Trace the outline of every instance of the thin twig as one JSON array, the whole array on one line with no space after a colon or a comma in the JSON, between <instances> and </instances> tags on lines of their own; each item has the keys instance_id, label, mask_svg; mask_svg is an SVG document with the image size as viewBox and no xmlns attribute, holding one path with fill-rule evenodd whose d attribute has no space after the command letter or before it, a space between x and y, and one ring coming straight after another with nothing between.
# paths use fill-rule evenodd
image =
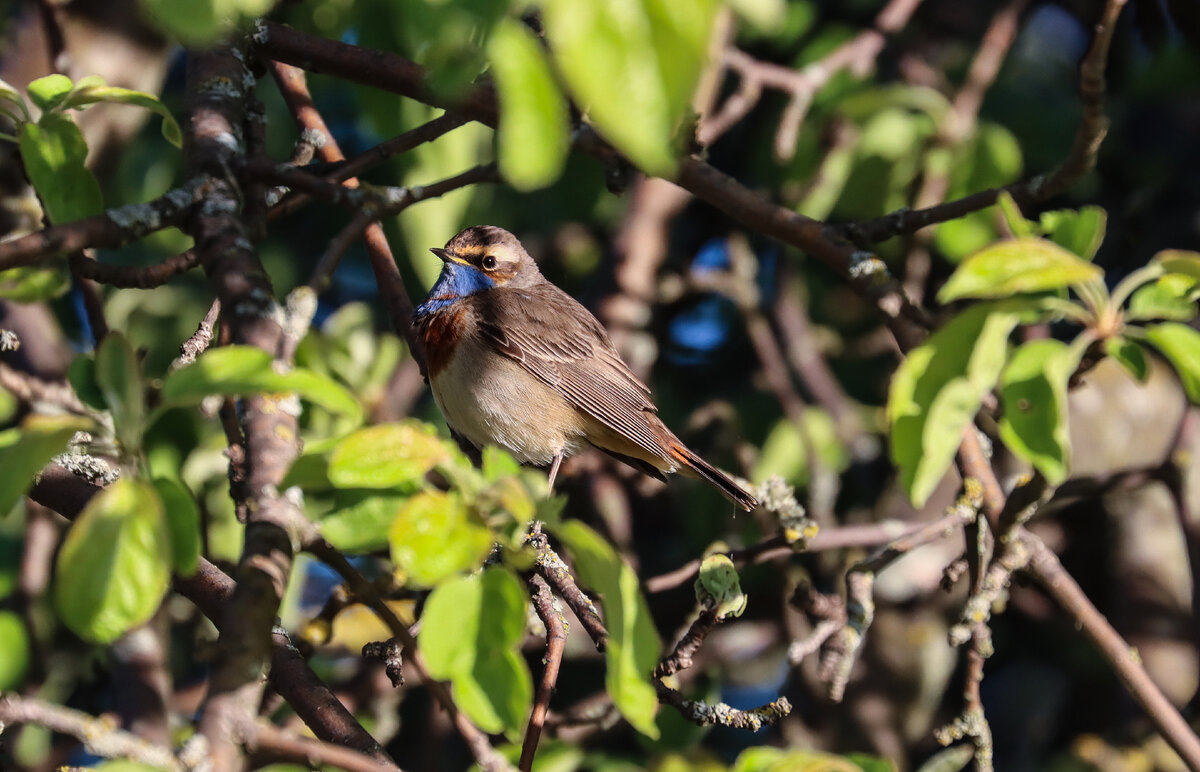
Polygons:
<instances>
[{"instance_id":1,"label":"thin twig","mask_svg":"<svg viewBox=\"0 0 1200 772\"><path fill-rule=\"evenodd\" d=\"M133 734L123 730L111 719L97 718L82 712L36 699L7 694L0 697L0 727L12 724L31 724L76 737L89 753L108 758L125 758L174 772L183 772L183 767L168 749L152 744Z\"/></svg>"},{"instance_id":2,"label":"thin twig","mask_svg":"<svg viewBox=\"0 0 1200 772\"><path fill-rule=\"evenodd\" d=\"M537 555L534 570L554 589L555 593L565 601L593 641L598 651L605 651L607 644L608 634L597 609L589 597L579 588L565 563L551 547L540 523L533 523L528 539L528 544L533 547Z\"/></svg>"},{"instance_id":3,"label":"thin twig","mask_svg":"<svg viewBox=\"0 0 1200 772\"><path fill-rule=\"evenodd\" d=\"M519 764L520 772L530 772L549 707L549 703L556 685L567 636L566 623L561 610L553 596L550 587L541 576L535 574L528 579L532 588L531 601L536 612L545 625L547 632L547 642L543 673L540 681L524 739Z\"/></svg>"}]
</instances>

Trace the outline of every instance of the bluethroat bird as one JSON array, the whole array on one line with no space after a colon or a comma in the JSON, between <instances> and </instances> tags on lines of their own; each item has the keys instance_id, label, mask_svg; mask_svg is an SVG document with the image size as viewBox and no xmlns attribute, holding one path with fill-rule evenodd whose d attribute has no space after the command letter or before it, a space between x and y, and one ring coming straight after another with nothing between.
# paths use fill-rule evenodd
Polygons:
<instances>
[{"instance_id":1,"label":"bluethroat bird","mask_svg":"<svg viewBox=\"0 0 1200 772\"><path fill-rule=\"evenodd\" d=\"M707 480L732 502L746 511L758 506L755 497L685 446L660 420L649 390L622 360L600 322L580 304L546 279L516 237L497 226L472 226L452 238L444 247L430 250L445 262L439 278L415 313L415 323L425 346L429 380L436 401L453 434L478 448L493 443L511 452L521 463L548 467L551 490L562 459L592 445L656 479L665 480L665 474L678 472Z\"/></svg>"}]
</instances>

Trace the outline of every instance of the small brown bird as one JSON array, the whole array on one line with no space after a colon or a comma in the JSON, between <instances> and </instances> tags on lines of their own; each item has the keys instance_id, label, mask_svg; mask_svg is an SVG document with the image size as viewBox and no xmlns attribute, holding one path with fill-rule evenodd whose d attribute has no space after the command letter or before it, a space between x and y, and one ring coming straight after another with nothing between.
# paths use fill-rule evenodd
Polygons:
<instances>
[{"instance_id":1,"label":"small brown bird","mask_svg":"<svg viewBox=\"0 0 1200 772\"><path fill-rule=\"evenodd\" d=\"M430 250L445 262L441 274L424 302L416 309L414 322L424 342L431 389L451 431L479 449L489 443L503 447L523 463L548 467L551 490L562 459L590 444L659 480L674 471L705 479L736 505L747 511L757 506L755 497L685 446L660 420L649 390L623 362L599 321L573 298L546 280L516 237L497 226L474 226L459 233L443 247Z\"/></svg>"}]
</instances>

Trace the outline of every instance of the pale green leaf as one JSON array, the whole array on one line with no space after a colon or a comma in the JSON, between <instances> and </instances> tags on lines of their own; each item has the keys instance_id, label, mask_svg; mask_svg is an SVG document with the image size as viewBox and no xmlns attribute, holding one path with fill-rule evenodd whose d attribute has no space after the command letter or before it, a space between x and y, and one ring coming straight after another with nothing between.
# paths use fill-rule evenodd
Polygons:
<instances>
[{"instance_id":1,"label":"pale green leaf","mask_svg":"<svg viewBox=\"0 0 1200 772\"><path fill-rule=\"evenodd\" d=\"M1070 452L1067 418L1067 390L1068 380L1077 367L1082 351L1053 339L1039 339L1027 342L1016 349L1000 379L1000 394L1003 410L999 425L1000 438L1017 456L1029 462L1053 485L1061 483L1067 476Z\"/></svg>"},{"instance_id":2,"label":"pale green leaf","mask_svg":"<svg viewBox=\"0 0 1200 772\"><path fill-rule=\"evenodd\" d=\"M1161 324L1145 327L1145 333L1148 340L1165 356L1177 373L1191 402L1200 404L1200 333L1185 325L1173 322L1166 322Z\"/></svg>"},{"instance_id":3,"label":"pale green leaf","mask_svg":"<svg viewBox=\"0 0 1200 772\"><path fill-rule=\"evenodd\" d=\"M945 303L962 298L1000 298L1022 293L1040 292L1069 286L1100 278L1104 274L1098 267L1045 239L1022 238L997 243L969 257L963 261L938 294L938 302Z\"/></svg>"},{"instance_id":4,"label":"pale green leaf","mask_svg":"<svg viewBox=\"0 0 1200 772\"><path fill-rule=\"evenodd\" d=\"M1152 283L1141 286L1130 297L1126 317L1127 321L1159 320L1188 321L1197 315L1197 306L1193 295L1197 287L1198 279L1180 271L1175 271L1160 277Z\"/></svg>"},{"instance_id":5,"label":"pale green leaf","mask_svg":"<svg viewBox=\"0 0 1200 772\"><path fill-rule=\"evenodd\" d=\"M44 113L53 109L68 96L74 85L70 78L61 74L52 74L32 80L27 87L27 92L31 101Z\"/></svg>"},{"instance_id":6,"label":"pale green leaf","mask_svg":"<svg viewBox=\"0 0 1200 772\"><path fill-rule=\"evenodd\" d=\"M193 495L179 480L163 477L154 479L153 484L163 504L170 539L173 571L177 574L187 577L195 573L201 553L201 521L199 507Z\"/></svg>"},{"instance_id":7,"label":"pale green leaf","mask_svg":"<svg viewBox=\"0 0 1200 772\"><path fill-rule=\"evenodd\" d=\"M688 4L686 12L664 0L549 0L543 7L545 27L558 67L580 108L601 133L638 166L649 173L664 176L673 175L676 164L671 138L691 97L704 62L716 6L713 0L697 0Z\"/></svg>"},{"instance_id":8,"label":"pale green leaf","mask_svg":"<svg viewBox=\"0 0 1200 772\"><path fill-rule=\"evenodd\" d=\"M33 476L39 472L56 456L67 451L67 443L76 432L93 427L91 422L81 418L68 416L33 415L25 419L21 426L0 432L0 469L4 470L0 477L0 515L8 513L30 486Z\"/></svg>"},{"instance_id":9,"label":"pale green leaf","mask_svg":"<svg viewBox=\"0 0 1200 772\"><path fill-rule=\"evenodd\" d=\"M140 450L146 419L145 388L141 375L141 365L129 342L118 332L110 332L102 341L96 352L95 361L95 374L96 384L112 416L116 435L124 450L131 455Z\"/></svg>"},{"instance_id":10,"label":"pale green leaf","mask_svg":"<svg viewBox=\"0 0 1200 772\"><path fill-rule=\"evenodd\" d=\"M243 22L266 14L275 3L270 0L142 0L141 5L144 11L161 29L189 47L198 47L213 43Z\"/></svg>"},{"instance_id":11,"label":"pale green leaf","mask_svg":"<svg viewBox=\"0 0 1200 772\"><path fill-rule=\"evenodd\" d=\"M356 398L341 385L329 378L301 368L277 371L275 359L266 352L250 346L231 345L207 350L193 363L172 372L165 378L162 390L163 401L173 405L196 404L209 395L244 396L262 393L296 393L302 398L328 410L348 416L357 422L361 417L361 408Z\"/></svg>"},{"instance_id":12,"label":"pale green leaf","mask_svg":"<svg viewBox=\"0 0 1200 772\"><path fill-rule=\"evenodd\" d=\"M1039 223L1048 238L1083 259L1091 261L1101 245L1106 234L1107 214L1103 208L1096 206L1085 206L1078 210L1055 210L1042 213Z\"/></svg>"},{"instance_id":13,"label":"pale green leaf","mask_svg":"<svg viewBox=\"0 0 1200 772\"><path fill-rule=\"evenodd\" d=\"M1000 193L997 199L997 204L1011 234L1017 239L1031 238L1034 234L1033 224L1025 218L1019 207L1009 192L1005 191Z\"/></svg>"},{"instance_id":14,"label":"pale green leaf","mask_svg":"<svg viewBox=\"0 0 1200 772\"><path fill-rule=\"evenodd\" d=\"M739 576L731 559L726 554L712 554L702 560L698 576L694 583L694 589L697 601L702 607L713 609L719 618L737 617L742 615L749 599L741 590Z\"/></svg>"},{"instance_id":15,"label":"pale green leaf","mask_svg":"<svg viewBox=\"0 0 1200 772\"><path fill-rule=\"evenodd\" d=\"M518 190L533 190L553 183L562 172L569 147L569 117L566 104L550 69L549 63L539 41L525 25L507 17L494 30L488 44L488 52L497 90L500 109L498 132L498 162L504 178Z\"/></svg>"},{"instance_id":16,"label":"pale green leaf","mask_svg":"<svg viewBox=\"0 0 1200 772\"><path fill-rule=\"evenodd\" d=\"M484 730L492 733L504 731L514 737L525 721L532 701L532 679L528 667L517 651L525 631L527 604L525 592L515 576L506 568L492 567L477 575L456 578L439 585L429 597L422 614L418 645L434 678L450 679L456 705Z\"/></svg>"},{"instance_id":17,"label":"pale green leaf","mask_svg":"<svg viewBox=\"0 0 1200 772\"><path fill-rule=\"evenodd\" d=\"M1192 251L1178 250L1163 250L1156 254L1150 262L1160 264L1166 273L1176 273L1195 279L1200 279L1200 253Z\"/></svg>"},{"instance_id":18,"label":"pale green leaf","mask_svg":"<svg viewBox=\"0 0 1200 772\"><path fill-rule=\"evenodd\" d=\"M322 518L319 523L320 532L334 547L348 554L366 554L387 548L389 529L408 497L395 495L372 495L348 506L340 508Z\"/></svg>"},{"instance_id":19,"label":"pale green leaf","mask_svg":"<svg viewBox=\"0 0 1200 772\"><path fill-rule=\"evenodd\" d=\"M887 414L891 428L891 458L900 471L903 486L915 506L922 506L943 476L959 445L964 430L971 423L983 397L995 385L1006 359L1008 337L1028 307L1013 303L996 303L973 307L952 320L930 337L926 343L910 351L893 377L888 399Z\"/></svg>"},{"instance_id":20,"label":"pale green leaf","mask_svg":"<svg viewBox=\"0 0 1200 772\"><path fill-rule=\"evenodd\" d=\"M339 441L330 456L328 471L329 480L337 487L386 488L418 482L436 465L447 458L448 451L431 426L415 420L384 424L359 429Z\"/></svg>"},{"instance_id":21,"label":"pale green leaf","mask_svg":"<svg viewBox=\"0 0 1200 772\"><path fill-rule=\"evenodd\" d=\"M27 123L22 126L19 137L20 154L28 176L44 205L50 223L59 224L96 215L103 211L103 196L97 180L85 165L88 149L80 130L70 118L57 113L45 114L37 123Z\"/></svg>"},{"instance_id":22,"label":"pale green leaf","mask_svg":"<svg viewBox=\"0 0 1200 772\"><path fill-rule=\"evenodd\" d=\"M182 135L180 127L174 117L157 97L149 93L106 85L102 78L94 76L80 81L63 103L63 109L77 108L100 102L117 103L137 106L150 110L162 118L162 134L174 147L182 147Z\"/></svg>"},{"instance_id":23,"label":"pale green leaf","mask_svg":"<svg viewBox=\"0 0 1200 772\"><path fill-rule=\"evenodd\" d=\"M399 508L388 532L391 555L401 579L410 584L429 587L450 576L479 567L490 551L493 541L493 533L476 519L456 494L437 491L429 491L414 495Z\"/></svg>"},{"instance_id":24,"label":"pale green leaf","mask_svg":"<svg viewBox=\"0 0 1200 772\"><path fill-rule=\"evenodd\" d=\"M149 620L159 606L170 582L171 544L162 502L153 487L145 482L123 477L94 496L69 530L57 558L54 594L56 608L66 625L83 639L99 643L110 643L129 630Z\"/></svg>"},{"instance_id":25,"label":"pale green leaf","mask_svg":"<svg viewBox=\"0 0 1200 772\"><path fill-rule=\"evenodd\" d=\"M635 574L597 533L579 521L569 520L558 529L558 534L569 550L579 577L583 583L600 593L608 635L606 654L606 689L614 704L636 730L654 739L660 734L654 720L658 702L651 676L660 656L661 644Z\"/></svg>"}]
</instances>

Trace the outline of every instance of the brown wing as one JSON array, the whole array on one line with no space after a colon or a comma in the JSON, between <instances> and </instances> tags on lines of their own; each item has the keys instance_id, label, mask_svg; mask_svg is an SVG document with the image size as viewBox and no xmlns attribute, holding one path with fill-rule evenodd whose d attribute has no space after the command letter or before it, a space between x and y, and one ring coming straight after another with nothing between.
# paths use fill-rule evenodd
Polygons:
<instances>
[{"instance_id":1,"label":"brown wing","mask_svg":"<svg viewBox=\"0 0 1200 772\"><path fill-rule=\"evenodd\" d=\"M650 399L650 391L632 372L620 357L601 324L579 303L552 284L544 283L527 289L499 288L472 296L480 330L499 352L518 362L530 372L565 395L574 405L652 454L665 457L666 452L649 416L657 412Z\"/></svg>"}]
</instances>

